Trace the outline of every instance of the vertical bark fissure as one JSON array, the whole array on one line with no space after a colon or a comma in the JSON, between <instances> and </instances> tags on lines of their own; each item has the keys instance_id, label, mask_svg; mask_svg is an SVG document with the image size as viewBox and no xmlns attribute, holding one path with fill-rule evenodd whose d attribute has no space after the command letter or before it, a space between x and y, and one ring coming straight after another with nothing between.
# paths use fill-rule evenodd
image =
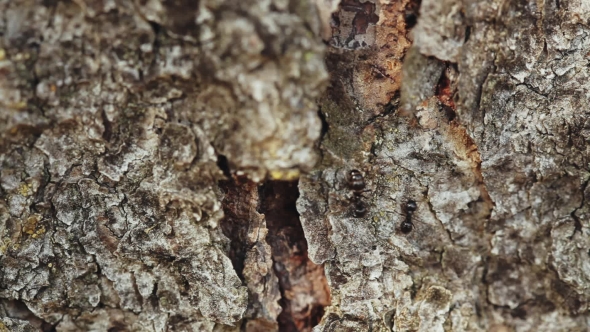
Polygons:
<instances>
[{"instance_id":1,"label":"vertical bark fissure","mask_svg":"<svg viewBox=\"0 0 590 332\"><path fill-rule=\"evenodd\" d=\"M275 273L279 280L281 295L280 303L283 310L278 318L279 331L310 331L322 318L325 306L329 305L329 295L327 283L324 274L323 265L316 265L308 258L307 244L295 205L299 194L297 182L275 181L267 181L260 189L260 212L264 214L269 232L267 240L272 249L273 266Z\"/></svg>"}]
</instances>

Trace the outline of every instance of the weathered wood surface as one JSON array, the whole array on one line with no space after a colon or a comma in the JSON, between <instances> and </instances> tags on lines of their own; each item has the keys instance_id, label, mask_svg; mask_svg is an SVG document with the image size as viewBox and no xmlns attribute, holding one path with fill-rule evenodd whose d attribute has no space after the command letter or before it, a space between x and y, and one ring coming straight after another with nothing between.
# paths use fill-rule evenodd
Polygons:
<instances>
[{"instance_id":1,"label":"weathered wood surface","mask_svg":"<svg viewBox=\"0 0 590 332\"><path fill-rule=\"evenodd\" d=\"M278 331L362 331L587 331L589 323L590 269L589 205L590 135L590 5L585 1L434 0L358 1L264 1L54 1L0 1L0 331ZM367 186L360 199L368 207L365 217L353 217L355 197L346 180L351 169L361 170ZM409 199L418 202L410 234L400 231Z\"/></svg>"}]
</instances>

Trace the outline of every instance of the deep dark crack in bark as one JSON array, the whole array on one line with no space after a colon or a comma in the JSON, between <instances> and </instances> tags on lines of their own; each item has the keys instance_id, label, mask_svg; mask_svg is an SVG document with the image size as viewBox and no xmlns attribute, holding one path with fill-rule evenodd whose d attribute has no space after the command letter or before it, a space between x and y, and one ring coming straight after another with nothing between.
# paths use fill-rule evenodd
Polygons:
<instances>
[{"instance_id":1,"label":"deep dark crack in bark","mask_svg":"<svg viewBox=\"0 0 590 332\"><path fill-rule=\"evenodd\" d=\"M306 241L295 204L299 195L297 182L269 181L260 187L260 212L264 213L266 219L269 232L267 240L271 247L274 264L274 270L278 278L282 296L280 303L283 309L278 319L280 331L310 331L321 319L324 313L324 307L329 304L330 297L326 280L324 275L323 266L314 264L308 257ZM309 296L300 296L305 293Z\"/></svg>"}]
</instances>

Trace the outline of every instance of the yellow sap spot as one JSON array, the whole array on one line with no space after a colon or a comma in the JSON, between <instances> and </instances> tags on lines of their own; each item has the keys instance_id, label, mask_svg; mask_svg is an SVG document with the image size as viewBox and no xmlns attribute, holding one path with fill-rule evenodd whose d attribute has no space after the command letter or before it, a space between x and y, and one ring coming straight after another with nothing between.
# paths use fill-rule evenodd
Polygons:
<instances>
[{"instance_id":1,"label":"yellow sap spot","mask_svg":"<svg viewBox=\"0 0 590 332\"><path fill-rule=\"evenodd\" d=\"M29 235L32 235L33 238L37 238L35 237L40 234L39 231L36 232L37 225L42 216L38 215L33 215L29 217L28 217L24 223L23 224L22 228L23 232ZM44 231L44 227L42 231L43 233Z\"/></svg>"},{"instance_id":2,"label":"yellow sap spot","mask_svg":"<svg viewBox=\"0 0 590 332\"><path fill-rule=\"evenodd\" d=\"M54 265L52 263L48 263L48 267L50 268Z\"/></svg>"},{"instance_id":3,"label":"yellow sap spot","mask_svg":"<svg viewBox=\"0 0 590 332\"><path fill-rule=\"evenodd\" d=\"M4 49L0 48L0 61L1 61L5 60L6 56L6 53Z\"/></svg>"},{"instance_id":4,"label":"yellow sap spot","mask_svg":"<svg viewBox=\"0 0 590 332\"><path fill-rule=\"evenodd\" d=\"M24 184L24 183L20 185L18 189L19 190L19 194L26 197L26 196L30 196L32 194L31 190L30 185Z\"/></svg>"},{"instance_id":5,"label":"yellow sap spot","mask_svg":"<svg viewBox=\"0 0 590 332\"><path fill-rule=\"evenodd\" d=\"M300 176L300 171L297 169L291 169L289 170L271 170L269 173L270 177L274 180L281 180L288 181L297 180Z\"/></svg>"},{"instance_id":6,"label":"yellow sap spot","mask_svg":"<svg viewBox=\"0 0 590 332\"><path fill-rule=\"evenodd\" d=\"M25 101L19 101L21 102L12 103L7 105L8 107L9 108L18 110L22 110L26 108L27 106L27 102Z\"/></svg>"},{"instance_id":7,"label":"yellow sap spot","mask_svg":"<svg viewBox=\"0 0 590 332\"><path fill-rule=\"evenodd\" d=\"M9 240L5 241L0 242L0 253L3 254L5 253L8 248L9 245L11 241Z\"/></svg>"},{"instance_id":8,"label":"yellow sap spot","mask_svg":"<svg viewBox=\"0 0 590 332\"><path fill-rule=\"evenodd\" d=\"M149 228L145 229L144 228L144 232L147 234L148 234L158 225L155 225Z\"/></svg>"}]
</instances>

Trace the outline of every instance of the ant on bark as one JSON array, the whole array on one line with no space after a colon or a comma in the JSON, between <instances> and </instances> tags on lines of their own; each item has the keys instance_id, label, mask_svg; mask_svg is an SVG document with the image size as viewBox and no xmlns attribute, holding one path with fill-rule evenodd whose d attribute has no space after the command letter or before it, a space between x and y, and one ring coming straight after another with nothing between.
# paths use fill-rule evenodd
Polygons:
<instances>
[{"instance_id":1,"label":"ant on bark","mask_svg":"<svg viewBox=\"0 0 590 332\"><path fill-rule=\"evenodd\" d=\"M412 220L413 213L417 210L417 203L413 200L409 199L406 203L404 207L405 216L405 220L401 223L400 228L402 232L402 233L407 234L411 232L413 230L414 226Z\"/></svg>"},{"instance_id":2,"label":"ant on bark","mask_svg":"<svg viewBox=\"0 0 590 332\"><path fill-rule=\"evenodd\" d=\"M365 190L366 184L363 176L361 172L353 168L348 174L347 182L348 186L352 191L353 195L351 200L353 209L353 216L356 218L360 218L365 216L367 212L367 207L362 198L362 194ZM414 213L417 209L417 202L410 198L403 207L405 217L400 226L401 233L408 234L415 228L412 219Z\"/></svg>"},{"instance_id":3,"label":"ant on bark","mask_svg":"<svg viewBox=\"0 0 590 332\"><path fill-rule=\"evenodd\" d=\"M400 231L405 234L408 234L414 230L415 226L413 222L414 213L417 211L418 206L416 201L412 199L408 199L402 206L402 214L398 214L397 212L389 211L387 212L394 214L403 216L403 219L399 227Z\"/></svg>"},{"instance_id":4,"label":"ant on bark","mask_svg":"<svg viewBox=\"0 0 590 332\"><path fill-rule=\"evenodd\" d=\"M364 191L366 184L363 176L361 172L355 169L354 169L349 172L348 177L348 186L353 192L353 196L351 200L353 204L353 216L356 218L360 218L365 216L367 212L366 204L362 200L362 194Z\"/></svg>"}]
</instances>

